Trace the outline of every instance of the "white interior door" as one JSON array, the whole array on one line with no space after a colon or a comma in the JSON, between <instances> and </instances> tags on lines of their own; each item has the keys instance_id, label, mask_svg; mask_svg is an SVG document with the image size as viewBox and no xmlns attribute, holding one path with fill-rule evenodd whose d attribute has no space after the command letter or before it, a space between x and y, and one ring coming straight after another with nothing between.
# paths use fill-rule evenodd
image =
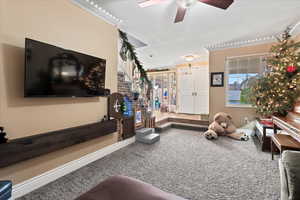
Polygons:
<instances>
[{"instance_id":1,"label":"white interior door","mask_svg":"<svg viewBox=\"0 0 300 200\"><path fill-rule=\"evenodd\" d=\"M207 66L202 66L200 67L194 67L192 68L192 72L194 83L194 114L209 114L209 71Z\"/></svg>"},{"instance_id":2,"label":"white interior door","mask_svg":"<svg viewBox=\"0 0 300 200\"><path fill-rule=\"evenodd\" d=\"M184 113L193 114L194 112L194 95L193 97L194 91L194 87L193 76L188 68L181 68L180 70L179 68L178 85L178 95L179 101L178 110L180 113Z\"/></svg>"},{"instance_id":3,"label":"white interior door","mask_svg":"<svg viewBox=\"0 0 300 200\"><path fill-rule=\"evenodd\" d=\"M181 102L179 106L179 112L181 113L194 114L194 108L193 103L194 105L194 99L192 95L192 93L188 93L184 92L181 95L181 99L180 103Z\"/></svg>"}]
</instances>

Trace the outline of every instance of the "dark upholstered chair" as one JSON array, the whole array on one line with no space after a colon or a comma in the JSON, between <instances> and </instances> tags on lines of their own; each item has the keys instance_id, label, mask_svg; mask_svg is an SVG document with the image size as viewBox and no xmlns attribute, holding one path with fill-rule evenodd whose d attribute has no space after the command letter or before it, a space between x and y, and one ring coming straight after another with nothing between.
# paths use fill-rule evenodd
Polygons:
<instances>
[{"instance_id":1,"label":"dark upholstered chair","mask_svg":"<svg viewBox=\"0 0 300 200\"><path fill-rule=\"evenodd\" d=\"M163 191L151 185L135 179L123 176L114 176L105 180L95 187L78 198L77 200L135 200L185 200L182 198L177 196Z\"/></svg>"},{"instance_id":2,"label":"dark upholstered chair","mask_svg":"<svg viewBox=\"0 0 300 200\"><path fill-rule=\"evenodd\" d=\"M281 158L279 161L280 174L281 182L281 200L299 200L300 198L300 152L298 151L284 151L282 154Z\"/></svg>"}]
</instances>

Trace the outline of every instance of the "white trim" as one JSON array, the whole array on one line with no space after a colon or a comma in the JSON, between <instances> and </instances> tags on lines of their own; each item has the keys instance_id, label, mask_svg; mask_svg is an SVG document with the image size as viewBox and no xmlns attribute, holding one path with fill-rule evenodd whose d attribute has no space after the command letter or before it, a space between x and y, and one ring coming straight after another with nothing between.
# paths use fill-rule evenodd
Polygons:
<instances>
[{"instance_id":1,"label":"white trim","mask_svg":"<svg viewBox=\"0 0 300 200\"><path fill-rule=\"evenodd\" d=\"M103 148L97 151L84 156L76 160L71 161L54 169L53 169L42 174L20 183L13 186L12 194L13 198L14 199L18 198L35 190L55 180L76 170L89 164L90 163L95 161L118 150L131 144L135 142L135 137L133 137L120 142L119 142Z\"/></svg>"},{"instance_id":2,"label":"white trim","mask_svg":"<svg viewBox=\"0 0 300 200\"><path fill-rule=\"evenodd\" d=\"M268 52L264 52L266 53L260 53L252 54L248 54L236 56L227 56L226 59L242 58L247 57L263 56L270 56L270 53Z\"/></svg>"},{"instance_id":3,"label":"white trim","mask_svg":"<svg viewBox=\"0 0 300 200\"><path fill-rule=\"evenodd\" d=\"M92 0L72 0L70 1L79 7L95 16L100 18L109 24L119 27L122 22L122 20L114 16L106 10L104 9L95 2ZM91 5L91 2L93 2L93 5ZM96 6L98 7L95 7Z\"/></svg>"},{"instance_id":4,"label":"white trim","mask_svg":"<svg viewBox=\"0 0 300 200\"><path fill-rule=\"evenodd\" d=\"M225 49L232 48L236 48L248 46L258 45L260 44L271 43L276 41L276 36L278 35L268 35L270 36L266 36L253 39L244 40L240 40L227 42L223 42L212 44L205 46L205 48L209 51L213 51Z\"/></svg>"},{"instance_id":5,"label":"white trim","mask_svg":"<svg viewBox=\"0 0 300 200\"><path fill-rule=\"evenodd\" d=\"M283 30L279 33L275 33L271 35L264 36L256 38L240 40L229 41L227 42L222 42L211 44L205 45L207 46L203 47L209 51L214 51L226 49L231 48L236 48L250 46L263 44L268 43L272 43L277 41L276 38L279 37L280 39L281 32L285 31ZM289 32L292 36L295 36L300 33L300 20L292 25L288 26L291 28Z\"/></svg>"},{"instance_id":6,"label":"white trim","mask_svg":"<svg viewBox=\"0 0 300 200\"><path fill-rule=\"evenodd\" d=\"M255 108L250 104L228 104L228 103L224 106L228 107L235 108Z\"/></svg>"}]
</instances>

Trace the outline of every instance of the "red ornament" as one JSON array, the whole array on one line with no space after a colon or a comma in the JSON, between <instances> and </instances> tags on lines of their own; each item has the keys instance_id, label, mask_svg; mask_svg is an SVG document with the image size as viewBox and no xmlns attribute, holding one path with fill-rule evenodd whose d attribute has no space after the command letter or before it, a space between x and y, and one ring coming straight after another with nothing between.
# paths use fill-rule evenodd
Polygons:
<instances>
[{"instance_id":1,"label":"red ornament","mask_svg":"<svg viewBox=\"0 0 300 200\"><path fill-rule=\"evenodd\" d=\"M297 70L296 66L289 66L285 69L288 70L286 71L292 73L296 71Z\"/></svg>"}]
</instances>

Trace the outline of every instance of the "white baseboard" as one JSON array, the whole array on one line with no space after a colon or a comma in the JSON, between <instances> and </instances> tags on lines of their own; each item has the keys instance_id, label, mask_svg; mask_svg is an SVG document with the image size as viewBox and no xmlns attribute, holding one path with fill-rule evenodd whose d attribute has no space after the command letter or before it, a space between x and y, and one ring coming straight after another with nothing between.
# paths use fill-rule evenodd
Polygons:
<instances>
[{"instance_id":1,"label":"white baseboard","mask_svg":"<svg viewBox=\"0 0 300 200\"><path fill-rule=\"evenodd\" d=\"M12 195L13 199L15 199L25 195L59 178L76 170L109 154L118 150L135 142L135 137L133 137L120 142L119 142L103 148L97 151L84 156L76 160L74 160L56 168L46 172L42 174L20 183L13 186Z\"/></svg>"}]
</instances>

